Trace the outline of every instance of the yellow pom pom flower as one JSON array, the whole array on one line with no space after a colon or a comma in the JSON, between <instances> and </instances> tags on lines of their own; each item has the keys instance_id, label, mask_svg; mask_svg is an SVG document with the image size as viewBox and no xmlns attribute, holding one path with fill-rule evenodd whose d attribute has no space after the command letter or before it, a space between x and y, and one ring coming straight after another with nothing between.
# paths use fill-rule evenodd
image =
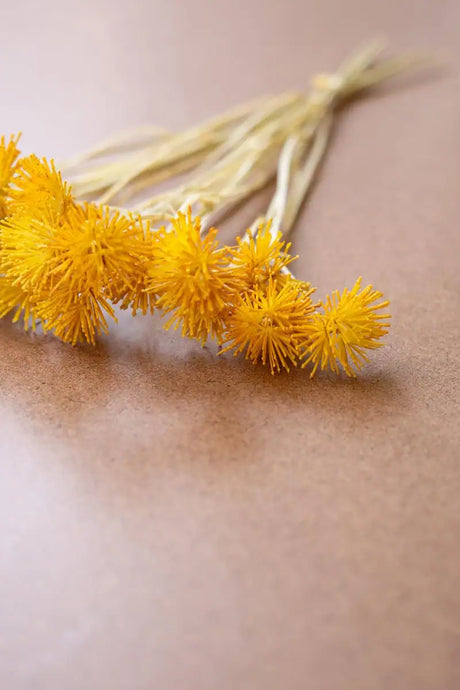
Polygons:
<instances>
[{"instance_id":1,"label":"yellow pom pom flower","mask_svg":"<svg viewBox=\"0 0 460 690\"><path fill-rule=\"evenodd\" d=\"M8 208L9 214L0 225L0 241L1 247L0 272L4 274L12 290L7 291L11 297L13 289L27 301L28 309L33 305L41 290L47 292L52 282L52 273L59 265L59 258L55 241L57 231L67 219L68 213L76 208L68 185L64 182L52 163L39 159L34 155L20 160L17 164L9 191ZM5 310L11 300L7 299L6 294L3 303Z\"/></svg>"},{"instance_id":2,"label":"yellow pom pom flower","mask_svg":"<svg viewBox=\"0 0 460 690\"><path fill-rule=\"evenodd\" d=\"M115 319L113 308L109 302L114 285L123 285L124 292L136 289L136 270L144 251L144 228L134 217L110 213L109 209L87 204L74 209L56 230L51 244L53 248L53 267L48 271L53 283L47 294L39 299L36 308L37 315L43 319L45 330L52 330L62 340L75 344L86 340L94 344L96 335L108 330L105 314Z\"/></svg>"},{"instance_id":3,"label":"yellow pom pom flower","mask_svg":"<svg viewBox=\"0 0 460 690\"><path fill-rule=\"evenodd\" d=\"M31 216L25 215L15 215L5 218L0 227L2 247L0 269L9 279L13 283L18 285L24 290L29 292L38 288L43 289L50 283L50 271L56 268L58 264L54 243L53 244L55 228L47 223L42 222Z\"/></svg>"},{"instance_id":4,"label":"yellow pom pom flower","mask_svg":"<svg viewBox=\"0 0 460 690\"><path fill-rule=\"evenodd\" d=\"M286 280L290 273L282 271L296 258L289 255L290 243L285 243L280 232L274 236L270 231L271 221L266 223L261 223L255 235L251 233L244 238L237 238L237 246L231 249L233 275L240 281L243 288L250 289L263 285L267 286L270 280Z\"/></svg>"},{"instance_id":5,"label":"yellow pom pom flower","mask_svg":"<svg viewBox=\"0 0 460 690\"><path fill-rule=\"evenodd\" d=\"M10 193L11 199L10 205L11 213L32 214L34 218L52 223L58 223L75 204L72 194L70 185L62 180L61 174L55 168L54 161L48 161L44 158L40 159L34 154L19 160L16 174L14 178L14 185Z\"/></svg>"},{"instance_id":6,"label":"yellow pom pom flower","mask_svg":"<svg viewBox=\"0 0 460 690\"><path fill-rule=\"evenodd\" d=\"M338 374L340 363L348 376L352 377L356 376L353 366L359 370L368 359L364 351L380 347L384 344L377 341L388 333L390 313L376 313L389 306L389 301L376 302L383 297L382 293L376 290L370 285L361 290L361 277L350 291L346 287L341 294L336 291L321 304L325 313L317 312L313 315L305 353L307 358L302 366L313 363L312 378L319 367L323 370L329 369Z\"/></svg>"},{"instance_id":7,"label":"yellow pom pom flower","mask_svg":"<svg viewBox=\"0 0 460 690\"><path fill-rule=\"evenodd\" d=\"M133 287L137 258L143 256L144 246L144 230L141 222L131 216L112 212L107 208L86 203L72 208L68 214L65 222L55 229L51 244L54 249L57 265L52 271L54 278L59 277L59 284L65 284L70 288L83 289L89 287L97 292L109 287L112 281L122 279L129 286Z\"/></svg>"},{"instance_id":8,"label":"yellow pom pom flower","mask_svg":"<svg viewBox=\"0 0 460 690\"><path fill-rule=\"evenodd\" d=\"M21 135L11 136L7 144L4 135L0 140L0 219L4 218L8 212L8 199L10 192L9 186L17 167L17 159L20 154L17 144Z\"/></svg>"},{"instance_id":9,"label":"yellow pom pom flower","mask_svg":"<svg viewBox=\"0 0 460 690\"><path fill-rule=\"evenodd\" d=\"M54 226L31 217L11 216L2 223L3 247L1 264L3 288L0 292L0 313L4 315L16 307L16 312L13 320L17 320L23 312L26 329L30 319L34 330L38 319L42 322L44 330L54 330L56 335L66 342L75 343L86 340L94 344L95 334L108 329L102 313L103 309L112 317L113 311L101 291L95 268L90 261L86 263L79 252L81 245L76 246L76 261L72 262L73 255L66 240L71 244L71 225L67 222ZM83 275L86 267L89 275Z\"/></svg>"},{"instance_id":10,"label":"yellow pom pom flower","mask_svg":"<svg viewBox=\"0 0 460 690\"><path fill-rule=\"evenodd\" d=\"M150 281L150 267L153 260L156 234L150 227L150 225L139 217L135 219L136 232L133 238L136 244L136 253L131 255L132 264L129 275L124 276L119 273L115 274L108 289L108 293L112 302L119 305L124 310L130 308L134 317L139 310L144 315L148 312L153 313L156 299L155 293L146 291Z\"/></svg>"},{"instance_id":11,"label":"yellow pom pom flower","mask_svg":"<svg viewBox=\"0 0 460 690\"><path fill-rule=\"evenodd\" d=\"M228 267L229 253L227 248L218 248L217 229L210 229L205 236L201 236L201 221L199 217L192 218L190 208L186 214L180 213L171 221L172 227L169 231L163 228L159 233L154 249L154 259L151 265L148 291L157 295L157 306L167 313L172 314L164 328L181 326L182 335L195 338L204 343L209 335L220 340L223 330L226 307L233 289L233 280Z\"/></svg>"},{"instance_id":12,"label":"yellow pom pom flower","mask_svg":"<svg viewBox=\"0 0 460 690\"><path fill-rule=\"evenodd\" d=\"M73 344L88 342L95 346L95 336L108 332L107 315L115 320L113 308L102 292L87 288L83 290L71 289L61 284L58 288L53 288L48 294L39 299L34 306L34 314L41 319L44 331L51 331L64 342Z\"/></svg>"},{"instance_id":13,"label":"yellow pom pom flower","mask_svg":"<svg viewBox=\"0 0 460 690\"><path fill-rule=\"evenodd\" d=\"M230 309L226 324L227 328L224 341L228 345L220 352L222 353L234 348L234 355L244 351L247 357L254 365L260 360L264 365L268 363L273 374L283 368L289 371L289 364L296 365L300 353L300 349L309 331L309 322L314 308L311 298L314 289L307 284L291 278L281 286L271 279L267 287L259 286L239 296L234 307Z\"/></svg>"},{"instance_id":14,"label":"yellow pom pom flower","mask_svg":"<svg viewBox=\"0 0 460 690\"><path fill-rule=\"evenodd\" d=\"M77 204L73 199L69 186L64 182L52 163L31 156L21 161L21 168L15 177L11 197L11 214L0 223L1 246L0 271L3 275L3 288L0 292L0 311L4 314L17 307L15 320L22 311L26 317L31 316L33 328L38 317L46 330L53 330L58 337L73 344L86 340L94 344L95 335L108 330L105 315L115 317L109 300L117 285L119 296L132 292L134 299L139 280L138 267L147 257L146 228L140 220L129 215L122 215L92 204Z\"/></svg>"}]
</instances>

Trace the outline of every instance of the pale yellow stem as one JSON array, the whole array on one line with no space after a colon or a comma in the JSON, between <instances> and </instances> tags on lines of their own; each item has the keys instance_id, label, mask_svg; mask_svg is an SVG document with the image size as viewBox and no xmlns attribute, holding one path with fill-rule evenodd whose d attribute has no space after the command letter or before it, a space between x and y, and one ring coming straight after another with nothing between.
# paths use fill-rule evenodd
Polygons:
<instances>
[{"instance_id":1,"label":"pale yellow stem","mask_svg":"<svg viewBox=\"0 0 460 690\"><path fill-rule=\"evenodd\" d=\"M345 100L420 62L418 58L407 56L375 63L383 48L382 42L373 42L344 62L335 75L319 74L312 80L313 89L310 95L288 93L247 104L209 121L202 126L175 133L154 129L109 141L75 160L85 166L86 170L74 178L73 189L79 197L97 194L101 203L112 202L117 197L125 203L131 201L130 209L155 223L167 221L172 214L191 206L194 212L207 218L223 209L231 209L272 181L278 172L278 186L267 213L274 216L272 228L275 233L281 228L286 232L291 228L325 151L336 106ZM159 182L195 169L187 180L159 194L151 195L140 203L133 203L135 196ZM93 160L107 155L113 156L108 162Z\"/></svg>"}]
</instances>

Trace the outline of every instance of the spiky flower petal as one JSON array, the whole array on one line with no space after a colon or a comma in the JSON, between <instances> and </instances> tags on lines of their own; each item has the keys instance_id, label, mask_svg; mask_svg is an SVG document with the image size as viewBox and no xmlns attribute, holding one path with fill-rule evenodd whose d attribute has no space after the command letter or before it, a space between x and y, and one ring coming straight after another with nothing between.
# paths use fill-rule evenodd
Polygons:
<instances>
[{"instance_id":1,"label":"spiky flower petal","mask_svg":"<svg viewBox=\"0 0 460 690\"><path fill-rule=\"evenodd\" d=\"M244 351L247 357L254 365L260 360L264 365L269 364L272 375L283 368L289 371L289 364L296 365L300 352L300 348L309 330L309 320L314 309L310 295L315 291L306 284L291 278L281 286L272 280L265 286L259 286L250 291L240 295L235 305L230 311L226 322L227 328L224 341L227 344L222 353L234 348L234 355Z\"/></svg>"},{"instance_id":2,"label":"spiky flower petal","mask_svg":"<svg viewBox=\"0 0 460 690\"><path fill-rule=\"evenodd\" d=\"M388 333L390 313L376 313L389 306L388 300L377 302L384 296L370 285L361 290L361 277L350 291L346 287L341 294L336 291L321 304L324 313L316 312L311 321L311 330L307 340L305 349L306 359L303 366L313 363L312 377L319 367L323 370L329 369L338 374L340 363L348 376L352 377L356 376L353 367L359 370L368 359L364 350L375 349L384 345L378 340Z\"/></svg>"}]
</instances>

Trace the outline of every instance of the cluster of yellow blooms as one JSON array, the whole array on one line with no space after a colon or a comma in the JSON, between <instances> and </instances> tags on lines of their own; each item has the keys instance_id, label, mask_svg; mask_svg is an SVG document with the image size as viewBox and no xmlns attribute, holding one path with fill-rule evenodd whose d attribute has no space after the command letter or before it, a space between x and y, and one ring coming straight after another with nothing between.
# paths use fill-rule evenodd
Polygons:
<instances>
[{"instance_id":1,"label":"cluster of yellow blooms","mask_svg":"<svg viewBox=\"0 0 460 690\"><path fill-rule=\"evenodd\" d=\"M65 342L73 344L86 341L94 344L96 336L108 330L108 318L115 318L113 304L144 313L158 309L169 316L165 327L180 327L183 335L205 342L208 337L214 337L221 347L221 351L244 352L249 360L269 365L272 373L299 364L311 364L312 375L320 368L337 372L339 363L350 377L367 360L365 351L381 346L379 339L388 332L390 314L380 312L389 305L371 285L363 289L359 278L353 288L314 304L312 298L314 291L310 284L295 279L287 267L294 260L280 233L272 235L269 223L260 225L258 232L237 240L234 247L219 246L216 228L202 234L200 218L178 212L168 228L154 229L138 216L118 213L94 204L77 202L53 163L32 155L21 159L16 137L0 140L0 318L14 311L13 321L24 318L25 326L34 329L37 323Z\"/></svg>"}]
</instances>

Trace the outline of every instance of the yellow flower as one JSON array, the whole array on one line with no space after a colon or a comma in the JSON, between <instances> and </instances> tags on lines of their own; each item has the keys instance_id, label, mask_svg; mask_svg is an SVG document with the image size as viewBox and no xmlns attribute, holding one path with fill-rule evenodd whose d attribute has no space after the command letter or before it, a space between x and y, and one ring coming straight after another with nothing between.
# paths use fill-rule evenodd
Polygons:
<instances>
[{"instance_id":1,"label":"yellow flower","mask_svg":"<svg viewBox=\"0 0 460 690\"><path fill-rule=\"evenodd\" d=\"M383 345L377 341L388 332L390 313L379 314L378 311L387 307L389 302L385 301L374 304L383 294L369 285L360 292L362 278L358 278L352 290L345 288L341 294L335 290L332 297L328 296L325 303L321 303L325 313L315 312L311 322L311 331L307 341L304 366L311 362L313 366L312 377L319 367L323 370L329 368L337 374L339 362L348 376L356 376L352 366L359 370L368 359L364 350L377 348Z\"/></svg>"},{"instance_id":2,"label":"yellow flower","mask_svg":"<svg viewBox=\"0 0 460 690\"><path fill-rule=\"evenodd\" d=\"M137 246L135 253L131 257L133 261L129 275L115 275L108 289L111 301L115 304L119 304L120 308L124 310L131 308L133 316L139 311L145 315L148 311L153 314L156 298L155 294L147 291L150 280L149 272L152 261L156 238L156 234L151 229L149 224L139 218L135 220L137 231L135 238Z\"/></svg>"},{"instance_id":3,"label":"yellow flower","mask_svg":"<svg viewBox=\"0 0 460 690\"><path fill-rule=\"evenodd\" d=\"M309 323L314 307L311 300L311 296L314 290L307 284L291 278L280 286L270 279L268 286L260 286L240 295L233 309L230 309L226 324L227 328L224 341L227 345L221 352L235 348L234 355L245 350L246 356L254 365L260 360L264 365L269 363L272 374L284 368L289 372L289 364L296 365L300 352L300 348L309 331Z\"/></svg>"},{"instance_id":4,"label":"yellow flower","mask_svg":"<svg viewBox=\"0 0 460 690\"><path fill-rule=\"evenodd\" d=\"M139 312L145 315L149 312L153 314L156 302L156 296L152 293L147 291L150 280L149 273L149 263L145 262L139 264L136 270L136 277L135 275L128 285L125 281L115 281L110 288L108 293L113 304L119 305L120 309L124 310L131 309L133 317Z\"/></svg>"},{"instance_id":5,"label":"yellow flower","mask_svg":"<svg viewBox=\"0 0 460 690\"><path fill-rule=\"evenodd\" d=\"M7 215L8 207L9 186L17 167L17 159L20 153L17 145L20 135L12 136L7 144L4 135L0 140L0 219Z\"/></svg>"},{"instance_id":6,"label":"yellow flower","mask_svg":"<svg viewBox=\"0 0 460 690\"><path fill-rule=\"evenodd\" d=\"M33 287L37 289L46 288L48 284L56 285L61 284L77 290L89 288L97 290L108 287L113 279L124 278L128 284L134 283L133 270L143 250L143 238L142 229L132 217L112 214L108 210L89 204L70 208L66 217L56 224L25 215L13 215L2 222L2 270L26 289Z\"/></svg>"},{"instance_id":7,"label":"yellow flower","mask_svg":"<svg viewBox=\"0 0 460 690\"><path fill-rule=\"evenodd\" d=\"M232 291L232 278L228 266L228 248L219 248L216 238L217 230L212 228L205 236L201 236L201 222L199 217L192 218L190 208L187 214L180 213L171 221L172 228L169 232L163 228L158 235L154 250L154 259L151 266L148 291L157 295L157 306L166 312L172 314L165 328L182 326L182 335L195 338L204 343L209 335L220 339L223 329L223 319L227 303Z\"/></svg>"},{"instance_id":8,"label":"yellow flower","mask_svg":"<svg viewBox=\"0 0 460 690\"><path fill-rule=\"evenodd\" d=\"M103 310L113 317L113 310L97 285L93 291L91 284L91 276L85 281L79 266L72 272L71 261L60 233L64 225L54 226L34 218L11 216L3 222L3 247L0 271L6 274L2 278L2 286L0 290L0 316L4 315L16 308L14 322L23 314L26 329L31 319L33 330L39 318L45 331L54 330L56 336L73 344L86 340L94 344L95 334L108 329Z\"/></svg>"},{"instance_id":9,"label":"yellow flower","mask_svg":"<svg viewBox=\"0 0 460 690\"><path fill-rule=\"evenodd\" d=\"M65 221L55 229L51 245L54 249L57 265L51 271L54 280L65 286L79 290L91 289L96 292L108 288L114 280L122 280L131 288L135 283L135 271L138 260L143 256L144 246L144 230L142 224L132 216L113 213L107 208L85 203L70 210Z\"/></svg>"},{"instance_id":10,"label":"yellow flower","mask_svg":"<svg viewBox=\"0 0 460 690\"><path fill-rule=\"evenodd\" d=\"M50 281L50 271L57 266L59 262L53 242L54 238L55 228L30 216L24 215L13 215L4 219L0 226L2 247L0 271L8 277L10 281L18 285L25 291L30 291L39 287L44 289Z\"/></svg>"},{"instance_id":11,"label":"yellow flower","mask_svg":"<svg viewBox=\"0 0 460 690\"><path fill-rule=\"evenodd\" d=\"M20 159L17 165L17 172L14 178L14 185L10 193L11 199L11 213L32 214L35 219L57 224L75 204L72 195L70 185L62 180L61 174L55 168L54 161L48 161L44 158L40 159L34 155Z\"/></svg>"},{"instance_id":12,"label":"yellow flower","mask_svg":"<svg viewBox=\"0 0 460 690\"><path fill-rule=\"evenodd\" d=\"M73 200L69 186L64 182L52 163L31 156L21 161L22 169L15 177L10 209L11 214L0 223L1 246L0 271L4 278L4 294L0 296L0 310L5 314L17 305L16 319L22 310L25 315L41 319L45 330L53 330L58 337L73 344L86 340L94 344L95 335L107 330L106 315L113 317L114 313L109 300L115 284L126 294L130 291L135 295L139 280L138 267L147 256L146 230L141 221L128 215L124 216L93 204L78 204ZM18 300L14 306L15 292Z\"/></svg>"},{"instance_id":13,"label":"yellow flower","mask_svg":"<svg viewBox=\"0 0 460 690\"><path fill-rule=\"evenodd\" d=\"M52 274L59 266L60 258L55 238L68 217L70 211L75 211L77 207L72 197L69 186L64 182L52 163L39 159L34 155L20 160L16 166L16 170L9 193L8 208L9 214L0 225L0 237L1 249L0 272L6 275L14 288L28 295L28 301L31 305L40 291L47 291L52 281Z\"/></svg>"},{"instance_id":14,"label":"yellow flower","mask_svg":"<svg viewBox=\"0 0 460 690\"><path fill-rule=\"evenodd\" d=\"M44 322L44 330L53 330L58 337L73 344L86 340L94 344L96 335L108 330L106 315L115 319L113 309L109 301L115 285L123 285L124 292L136 290L136 270L145 252L144 229L143 224L133 217L110 213L109 209L87 204L77 207L69 213L66 221L56 228L52 242L53 260L48 268L52 283L46 295L37 300L36 313Z\"/></svg>"},{"instance_id":15,"label":"yellow flower","mask_svg":"<svg viewBox=\"0 0 460 690\"><path fill-rule=\"evenodd\" d=\"M82 291L61 286L53 289L46 295L41 297L34 306L34 312L42 321L44 331L53 331L55 335L63 341L75 345L81 342L88 342L95 346L95 336L108 332L108 327L106 315L116 320L112 306L101 292L94 291L89 288Z\"/></svg>"},{"instance_id":16,"label":"yellow flower","mask_svg":"<svg viewBox=\"0 0 460 690\"><path fill-rule=\"evenodd\" d=\"M296 257L289 256L290 243L286 244L281 238L282 236L279 231L274 238L270 232L271 221L260 224L257 233L244 238L237 238L237 247L232 248L231 252L232 258L232 271L235 278L241 281L243 288L250 289L262 285L267 285L270 280L280 280L284 282L290 275L283 271Z\"/></svg>"}]
</instances>

